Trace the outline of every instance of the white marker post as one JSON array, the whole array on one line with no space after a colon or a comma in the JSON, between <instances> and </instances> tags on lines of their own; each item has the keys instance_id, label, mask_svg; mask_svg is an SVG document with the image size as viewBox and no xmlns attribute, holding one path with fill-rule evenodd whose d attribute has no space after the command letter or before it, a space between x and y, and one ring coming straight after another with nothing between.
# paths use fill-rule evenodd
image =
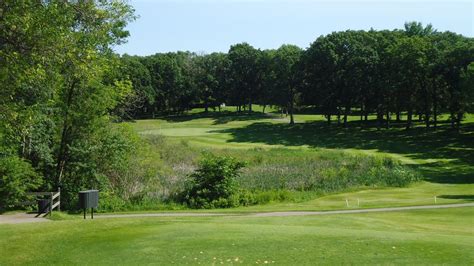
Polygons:
<instances>
[{"instance_id":1,"label":"white marker post","mask_svg":"<svg viewBox=\"0 0 474 266\"><path fill-rule=\"evenodd\" d=\"M349 207L349 203L347 198L346 201L346 206Z\"/></svg>"},{"instance_id":2,"label":"white marker post","mask_svg":"<svg viewBox=\"0 0 474 266\"><path fill-rule=\"evenodd\" d=\"M437 203L437 196L434 196L434 201L436 205Z\"/></svg>"},{"instance_id":3,"label":"white marker post","mask_svg":"<svg viewBox=\"0 0 474 266\"><path fill-rule=\"evenodd\" d=\"M358 197L357 201L357 205L359 208L360 204L360 201Z\"/></svg>"}]
</instances>

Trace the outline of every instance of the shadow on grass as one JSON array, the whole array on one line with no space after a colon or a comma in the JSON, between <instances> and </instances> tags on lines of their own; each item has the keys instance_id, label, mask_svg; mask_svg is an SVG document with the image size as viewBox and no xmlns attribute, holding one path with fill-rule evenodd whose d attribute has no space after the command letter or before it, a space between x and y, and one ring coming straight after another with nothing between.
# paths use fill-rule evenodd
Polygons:
<instances>
[{"instance_id":1,"label":"shadow on grass","mask_svg":"<svg viewBox=\"0 0 474 266\"><path fill-rule=\"evenodd\" d=\"M474 201L474 195L442 195L438 196L439 198L450 199L459 199L463 200Z\"/></svg>"},{"instance_id":2,"label":"shadow on grass","mask_svg":"<svg viewBox=\"0 0 474 266\"><path fill-rule=\"evenodd\" d=\"M428 160L429 163L422 164L419 168L422 173L430 181L442 183L474 183L474 123L465 125L462 132L455 132L444 126L436 130L417 127L407 131L401 128L394 128L387 130L378 130L374 128L368 128L362 129L358 127L359 123L355 121L349 123L349 127L345 129L337 126L329 126L324 122L303 123L294 125L257 122L242 128L235 128L213 131L215 132L231 134L233 138L228 142L245 142L292 146L308 145L314 147L337 149L338 148L345 149L349 148L360 149L374 149L382 152L397 153L413 159Z\"/></svg>"},{"instance_id":3,"label":"shadow on grass","mask_svg":"<svg viewBox=\"0 0 474 266\"><path fill-rule=\"evenodd\" d=\"M241 112L241 113L229 111L213 112L209 111L209 112L190 113L188 114L174 115L158 117L156 118L165 120L168 122L183 122L190 121L196 119L210 118L210 119L214 120L213 123L214 125L225 124L230 122L239 121L250 121L254 120L267 119L276 116L273 114L257 112L253 112L250 114L247 112Z\"/></svg>"}]
</instances>

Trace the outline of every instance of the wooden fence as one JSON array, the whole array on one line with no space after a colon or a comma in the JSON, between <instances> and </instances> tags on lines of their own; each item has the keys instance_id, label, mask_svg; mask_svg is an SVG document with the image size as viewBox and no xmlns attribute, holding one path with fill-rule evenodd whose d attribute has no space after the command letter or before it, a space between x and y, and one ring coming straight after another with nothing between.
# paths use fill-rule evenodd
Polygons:
<instances>
[{"instance_id":1,"label":"wooden fence","mask_svg":"<svg viewBox=\"0 0 474 266\"><path fill-rule=\"evenodd\" d=\"M30 196L42 197L47 196L49 201L46 211L45 215L50 214L51 216L52 211L56 208L59 212L60 210L60 191L56 192L31 192L27 194ZM38 216L42 214L40 213L39 213ZM34 204L37 202L35 201L33 204ZM30 204L32 203L31 201Z\"/></svg>"}]
</instances>

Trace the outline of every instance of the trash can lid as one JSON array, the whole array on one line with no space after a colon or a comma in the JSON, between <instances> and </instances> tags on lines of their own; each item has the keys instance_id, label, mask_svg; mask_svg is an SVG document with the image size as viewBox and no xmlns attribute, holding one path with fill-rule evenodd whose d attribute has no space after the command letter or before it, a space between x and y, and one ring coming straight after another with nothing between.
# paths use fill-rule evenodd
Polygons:
<instances>
[{"instance_id":1,"label":"trash can lid","mask_svg":"<svg viewBox=\"0 0 474 266\"><path fill-rule=\"evenodd\" d=\"M98 192L98 190L87 190L83 191L79 191L79 193L85 193Z\"/></svg>"}]
</instances>

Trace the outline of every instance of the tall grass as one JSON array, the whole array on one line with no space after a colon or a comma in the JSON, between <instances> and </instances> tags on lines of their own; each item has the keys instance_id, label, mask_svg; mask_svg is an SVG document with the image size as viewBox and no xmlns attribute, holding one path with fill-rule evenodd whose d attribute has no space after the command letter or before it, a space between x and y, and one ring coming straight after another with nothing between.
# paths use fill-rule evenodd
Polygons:
<instances>
[{"instance_id":1,"label":"tall grass","mask_svg":"<svg viewBox=\"0 0 474 266\"><path fill-rule=\"evenodd\" d=\"M390 157L378 155L356 154L337 150L272 148L268 149L259 148L251 149L206 149L190 146L187 142L156 135L149 135L145 137L151 146L151 150L158 153L165 165L164 174L160 176L161 190L149 196L164 201L171 201L183 190L186 177L193 172L199 159L204 151L213 153L217 155L228 155L247 162L247 166L243 170L237 180L242 188L242 195L243 205L259 204L274 201L294 201L308 199L308 192L313 195L344 191L364 187L386 187L391 186L400 187L405 186L420 179L420 175L413 169Z\"/></svg>"}]
</instances>

